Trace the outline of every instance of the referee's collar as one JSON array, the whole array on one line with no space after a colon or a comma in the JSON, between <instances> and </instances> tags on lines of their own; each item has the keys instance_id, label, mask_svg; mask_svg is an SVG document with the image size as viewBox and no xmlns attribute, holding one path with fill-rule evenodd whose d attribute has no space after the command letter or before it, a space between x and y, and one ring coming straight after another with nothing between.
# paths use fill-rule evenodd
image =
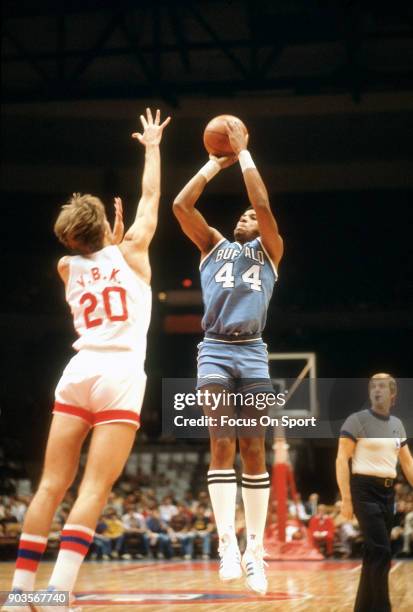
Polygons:
<instances>
[{"instance_id":1,"label":"referee's collar","mask_svg":"<svg viewBox=\"0 0 413 612\"><path fill-rule=\"evenodd\" d=\"M378 413L371 408L368 408L369 412L375 417L381 420L385 421L389 421L390 419L390 414L389 416L385 416Z\"/></svg>"}]
</instances>

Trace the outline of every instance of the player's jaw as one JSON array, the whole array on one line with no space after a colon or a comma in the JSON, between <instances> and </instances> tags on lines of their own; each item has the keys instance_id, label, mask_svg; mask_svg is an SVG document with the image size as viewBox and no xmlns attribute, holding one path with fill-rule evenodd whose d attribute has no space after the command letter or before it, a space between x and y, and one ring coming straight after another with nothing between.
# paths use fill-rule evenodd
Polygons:
<instances>
[{"instance_id":1,"label":"player's jaw","mask_svg":"<svg viewBox=\"0 0 413 612\"><path fill-rule=\"evenodd\" d=\"M248 209L240 218L234 230L234 236L235 240L241 243L245 243L250 241L259 236L259 231L258 224L256 218L255 211Z\"/></svg>"}]
</instances>

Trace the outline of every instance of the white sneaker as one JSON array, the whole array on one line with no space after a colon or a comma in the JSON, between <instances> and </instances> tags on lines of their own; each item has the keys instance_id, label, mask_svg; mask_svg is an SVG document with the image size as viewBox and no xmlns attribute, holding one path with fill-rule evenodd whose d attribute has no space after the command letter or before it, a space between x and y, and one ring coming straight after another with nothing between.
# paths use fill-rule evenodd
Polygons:
<instances>
[{"instance_id":1,"label":"white sneaker","mask_svg":"<svg viewBox=\"0 0 413 612\"><path fill-rule=\"evenodd\" d=\"M219 576L220 580L225 582L238 579L242 576L241 561L241 557L238 545L237 540L225 535L221 538L218 553L219 551L220 561Z\"/></svg>"},{"instance_id":2,"label":"white sneaker","mask_svg":"<svg viewBox=\"0 0 413 612\"><path fill-rule=\"evenodd\" d=\"M247 548L242 559L242 567L246 575L246 585L252 590L262 595L266 594L268 588L268 584L265 572L265 568L268 564L264 560L265 553L262 546L256 546L253 548Z\"/></svg>"}]
</instances>

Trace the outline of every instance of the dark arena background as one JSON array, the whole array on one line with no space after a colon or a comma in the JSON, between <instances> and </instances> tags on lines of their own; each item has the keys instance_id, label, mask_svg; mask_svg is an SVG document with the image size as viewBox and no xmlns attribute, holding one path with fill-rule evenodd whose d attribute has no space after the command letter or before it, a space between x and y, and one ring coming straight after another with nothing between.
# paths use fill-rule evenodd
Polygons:
<instances>
[{"instance_id":1,"label":"dark arena background","mask_svg":"<svg viewBox=\"0 0 413 612\"><path fill-rule=\"evenodd\" d=\"M145 517L148 510L183 504L195 516L200 502L210 512L206 481L210 449L206 439L177 439L162 430L162 379L196 376L196 346L201 340L202 299L200 292L198 251L183 234L172 212L172 200L190 177L208 160L201 138L207 121L226 112L241 117L250 132L249 148L266 185L286 248L263 336L271 353L315 353L318 379L366 379L376 372L389 372L398 379L412 378L413 316L412 212L413 200L413 10L411 2L294 0L118 1L99 0L2 1L2 118L1 301L2 377L0 399L0 589L10 589L20 525L40 477L56 382L73 351L74 329L55 264L64 251L52 232L59 207L75 192L96 194L105 202L111 221L113 196L123 197L126 226L132 221L140 193L143 147L130 137L147 105L173 117L162 141L162 190L158 228L151 247L153 306L146 363L148 379L139 433L130 459L108 502L121 517L131 507ZM152 547L147 555L125 531L123 548L100 557L93 549L81 570L75 591L85 612L136 609L177 611L288 610L351 611L360 570L362 543L356 524L350 538L341 530L335 469L337 438L290 439L288 459L302 504L295 493L287 501L287 542L296 527L307 538L317 501L325 506L334 528L334 552L330 556L322 545L314 560L277 558L268 562L269 591L265 597L254 596L241 582L225 586L217 578L217 537L213 530L207 560L196 540L192 559L185 559L176 545L170 560ZM413 541L404 549L408 514L413 512L413 492L400 473L392 539L393 563L389 577L394 611L413 609ZM248 200L238 164L224 171L207 186L199 206L209 223L229 237ZM60 530L79 485L79 476L59 509L38 584L44 586L58 547ZM268 527L276 540L277 506L274 480ZM340 399L341 417L360 408ZM397 402L395 415L408 415L413 406ZM268 470L272 469L275 455L269 438L267 452ZM243 537L242 503L240 499L238 536ZM295 379L299 371L286 370L285 376ZM279 377L276 361L272 366L273 377Z\"/></svg>"}]
</instances>

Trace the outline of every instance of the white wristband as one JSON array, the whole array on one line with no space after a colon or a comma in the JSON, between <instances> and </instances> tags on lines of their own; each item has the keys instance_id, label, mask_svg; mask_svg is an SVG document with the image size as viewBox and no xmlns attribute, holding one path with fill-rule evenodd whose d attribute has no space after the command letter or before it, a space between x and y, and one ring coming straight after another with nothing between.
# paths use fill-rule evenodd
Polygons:
<instances>
[{"instance_id":1,"label":"white wristband","mask_svg":"<svg viewBox=\"0 0 413 612\"><path fill-rule=\"evenodd\" d=\"M245 149L244 148L239 154L238 158L242 172L244 173L247 169L252 168L256 168L256 167L249 151Z\"/></svg>"},{"instance_id":2,"label":"white wristband","mask_svg":"<svg viewBox=\"0 0 413 612\"><path fill-rule=\"evenodd\" d=\"M221 169L220 164L211 159L203 166L201 168L198 173L202 175L206 180L208 183Z\"/></svg>"}]
</instances>

